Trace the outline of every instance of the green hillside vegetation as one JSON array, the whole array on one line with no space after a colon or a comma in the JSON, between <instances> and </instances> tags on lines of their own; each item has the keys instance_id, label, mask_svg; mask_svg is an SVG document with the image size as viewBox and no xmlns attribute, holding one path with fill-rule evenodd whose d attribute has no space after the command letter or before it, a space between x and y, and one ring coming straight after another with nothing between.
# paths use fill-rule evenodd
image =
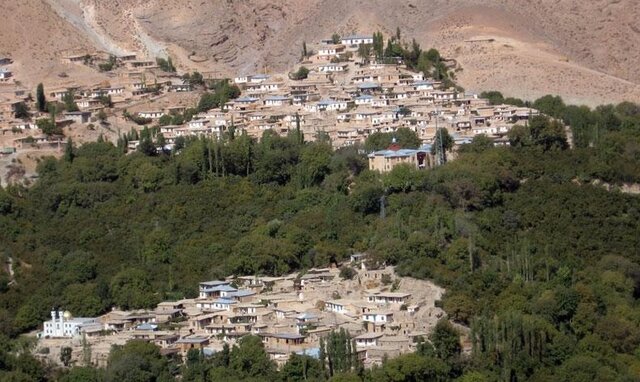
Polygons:
<instances>
[{"instance_id":1,"label":"green hillside vegetation","mask_svg":"<svg viewBox=\"0 0 640 382\"><path fill-rule=\"evenodd\" d=\"M29 189L14 185L0 192L0 239L4 255L15 260L15 283L8 287L9 274L0 272L0 333L6 334L0 356L0 380L37 380L58 375L36 362L16 345L18 334L37 328L52 306L61 306L79 316L95 316L117 305L123 309L150 308L162 300L196 296L198 282L234 274L278 275L344 260L354 251L367 251L374 261L395 265L400 275L431 279L448 290L441 304L452 320L470 327L474 351L468 356L461 356L454 329L444 325L413 354L387 361L382 367L365 372L355 366L332 376L337 381L459 380L464 381L631 381L640 379L640 197L591 185L596 180L611 183L640 182L640 113L637 105L624 104L592 110L564 105L558 117L568 121L570 112L576 148L569 150L561 124L542 116L510 134L513 147L492 148L481 135L460 150L459 158L433 170L417 171L401 165L385 176L367 170L366 158L354 147L333 152L327 142L306 143L296 130L283 138L268 130L260 142L229 133L222 141L195 139L183 142L178 153L139 152L127 154L110 143L99 142L68 149L64 159L46 159L39 164L40 179ZM158 358L151 350L140 349L142 359L113 354L107 370L74 369L67 380L169 381L180 371L187 381L255 379L326 380L328 371L307 357L293 357L283 372L276 372L268 362L254 370L241 352L227 359L202 360L196 353L182 369ZM144 362L139 379L127 379L120 374L132 362ZM247 357L260 357L259 344L248 343L254 350ZM377 137L366 145L374 148L387 138ZM385 218L380 217L381 197L385 195ZM132 344L124 348L136 352Z\"/></svg>"}]
</instances>

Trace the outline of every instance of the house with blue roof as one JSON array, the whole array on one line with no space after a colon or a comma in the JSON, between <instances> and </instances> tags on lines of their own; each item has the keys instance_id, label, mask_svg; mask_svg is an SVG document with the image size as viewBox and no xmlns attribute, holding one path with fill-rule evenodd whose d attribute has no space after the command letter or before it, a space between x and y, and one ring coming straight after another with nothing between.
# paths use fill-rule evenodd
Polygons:
<instances>
[{"instance_id":1,"label":"house with blue roof","mask_svg":"<svg viewBox=\"0 0 640 382\"><path fill-rule=\"evenodd\" d=\"M227 298L222 298L215 300L213 303L213 308L216 309L231 311L233 306L238 303L235 300Z\"/></svg>"},{"instance_id":2,"label":"house with blue roof","mask_svg":"<svg viewBox=\"0 0 640 382\"><path fill-rule=\"evenodd\" d=\"M231 283L224 281L225 282L217 281L210 282L206 282L200 283L199 288L199 298L211 298L224 297L228 293L237 291L237 289L228 285Z\"/></svg>"},{"instance_id":3,"label":"house with blue roof","mask_svg":"<svg viewBox=\"0 0 640 382\"><path fill-rule=\"evenodd\" d=\"M369 169L378 171L382 173L391 171L396 166L402 164L408 164L418 169L424 169L433 167L435 163L435 158L431 152L431 145L424 145L417 149L402 149L399 144L394 143L386 149L373 152L368 155L369 165Z\"/></svg>"},{"instance_id":4,"label":"house with blue roof","mask_svg":"<svg viewBox=\"0 0 640 382\"><path fill-rule=\"evenodd\" d=\"M369 91L382 90L382 86L378 83L374 82L370 82L366 81L368 82L363 82L358 84L357 86L360 91Z\"/></svg>"}]
</instances>

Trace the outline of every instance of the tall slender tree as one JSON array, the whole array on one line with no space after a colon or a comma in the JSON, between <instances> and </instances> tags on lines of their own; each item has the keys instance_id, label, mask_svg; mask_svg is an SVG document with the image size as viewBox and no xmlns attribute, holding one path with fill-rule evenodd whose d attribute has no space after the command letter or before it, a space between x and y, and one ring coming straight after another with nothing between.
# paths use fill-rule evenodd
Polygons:
<instances>
[{"instance_id":1,"label":"tall slender tree","mask_svg":"<svg viewBox=\"0 0 640 382\"><path fill-rule=\"evenodd\" d=\"M47 111L46 110L46 97L44 92L44 88L42 83L39 83L37 87L36 94L36 102L38 111L43 112Z\"/></svg>"}]
</instances>

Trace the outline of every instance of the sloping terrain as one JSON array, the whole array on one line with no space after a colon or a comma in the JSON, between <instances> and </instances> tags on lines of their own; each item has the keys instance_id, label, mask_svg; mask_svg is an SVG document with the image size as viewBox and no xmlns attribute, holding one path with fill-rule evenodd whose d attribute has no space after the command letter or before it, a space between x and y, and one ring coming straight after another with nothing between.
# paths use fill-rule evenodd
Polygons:
<instances>
[{"instance_id":1,"label":"sloping terrain","mask_svg":"<svg viewBox=\"0 0 640 382\"><path fill-rule=\"evenodd\" d=\"M18 58L39 55L52 57L65 47L90 44L97 49L146 51L151 56L172 55L184 69L192 68L215 70L225 73L287 70L299 57L302 41L315 42L336 32L343 35L354 32L369 33L377 29L391 35L399 27L407 38L414 37L425 47L435 46L461 63L464 69L459 76L462 85L471 90L497 89L516 96L529 98L548 93L559 94L571 101L593 104L640 98L640 9L635 0L541 0L530 2L511 0L422 1L418 0L385 1L381 0L247 0L241 1L219 0L126 0L112 1L90 0L30 0L9 5L10 10L39 27L25 29L25 23L14 21L0 25L0 33L9 38L0 42L0 52L10 53ZM209 60L199 65L187 58L194 53ZM38 45L24 44L17 50L15 43L25 41L43 41ZM480 39L494 39L493 42L468 42Z\"/></svg>"}]
</instances>

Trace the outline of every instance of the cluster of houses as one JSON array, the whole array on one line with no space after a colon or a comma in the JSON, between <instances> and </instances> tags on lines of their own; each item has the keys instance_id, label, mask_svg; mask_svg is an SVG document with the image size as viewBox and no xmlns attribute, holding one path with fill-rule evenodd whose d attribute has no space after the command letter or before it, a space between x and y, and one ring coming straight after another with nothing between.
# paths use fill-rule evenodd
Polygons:
<instances>
[{"instance_id":1,"label":"cluster of houses","mask_svg":"<svg viewBox=\"0 0 640 382\"><path fill-rule=\"evenodd\" d=\"M444 294L442 289L426 281L408 281L422 285L405 285L405 280L391 284L394 277L393 269L367 270L363 267L352 280L343 280L336 268L312 269L304 274L294 274L282 277L243 276L199 283L198 297L160 303L155 310L126 312L115 310L97 318L73 318L70 313L53 309L50 320L45 322L40 337L39 348L49 347L74 346L79 350L73 352L78 358L82 353L80 345L90 344L93 364L105 365L110 345L136 339L148 341L158 345L164 355L185 355L190 349L197 349L208 355L221 350L225 343L233 346L242 336L255 335L261 338L270 357L280 365L286 362L292 352L318 357L320 340L336 330L345 329L354 340L359 358L368 366L380 363L384 357L392 357L414 350L421 338L425 338L444 312L434 304Z\"/></svg>"},{"instance_id":2,"label":"cluster of houses","mask_svg":"<svg viewBox=\"0 0 640 382\"><path fill-rule=\"evenodd\" d=\"M178 125L162 125L159 132L163 137L169 151L178 137L197 136L221 137L232 125L236 132L244 132L258 140L267 129L284 135L293 129L302 129L306 140L314 140L320 135L329 137L335 148L364 143L375 132L392 133L403 127L415 131L424 146L419 148L391 148L370 155L370 168L388 172L395 164L408 163L420 168L429 168L437 162L429 152L438 128L446 128L458 144L469 142L474 135L484 134L494 139L497 144L509 144L506 135L513 125L523 123L538 112L533 109L508 105L493 105L476 95L448 88L441 82L409 69L401 62L378 62L372 57L359 57L359 45L373 43L373 37L353 35L338 39L325 39L290 73L273 74L257 73L239 75L231 80L241 89L241 96ZM176 73L163 71L155 61L140 59L133 53L116 57L105 54L80 53L65 56L63 60L69 65L87 65L98 68L107 64L114 66L107 81L92 85L69 84L46 90L48 100L62 101L72 95L80 111L59 113L55 122L60 127L97 124L99 112L108 107L110 116L116 118L125 110L155 126L163 116L181 114L187 109L195 107L202 89L196 89ZM33 102L32 93L21 89L7 90L7 97L3 97L0 88L0 132L19 136L9 145L20 150L26 143L59 147L63 138L46 136L36 128L35 119L46 116L34 111L31 120L17 120L13 116L18 103ZM117 122L120 130L124 132L137 125L124 119ZM300 79L292 74L303 65L308 71L306 78ZM0 58L0 81L6 70L2 67L11 60ZM204 79L216 79L214 73L202 73ZM178 95L193 95L189 103ZM136 149L138 142L129 142L131 149Z\"/></svg>"},{"instance_id":3,"label":"cluster of houses","mask_svg":"<svg viewBox=\"0 0 640 382\"><path fill-rule=\"evenodd\" d=\"M423 144L419 149L402 151L392 148L371 155L370 168L388 172L397 163L410 163L419 168L427 168L436 164L430 148L438 128L446 128L458 144L468 143L475 135L483 134L493 138L497 145L508 144L506 135L513 125L523 123L538 112L533 109L508 105L490 105L489 101L472 94L445 87L443 83L408 69L402 62L380 63L371 58L356 57L359 45L372 43L373 38L369 36L348 36L339 41L323 40L316 53L299 64L310 70L306 79L293 79L292 75L243 74L232 79L242 90L242 97L230 101L220 107L198 115L195 120L179 126L163 126L161 132L169 145L181 136L198 135L221 136L228 127L233 125L236 131L243 131L255 138L260 138L264 131L271 130L284 134L300 127L307 140L313 140L320 134L329 136L335 148L364 143L368 136L376 132L391 133L402 127L415 131ZM156 119L166 114L172 114L171 110L140 113L142 117Z\"/></svg>"}]
</instances>

